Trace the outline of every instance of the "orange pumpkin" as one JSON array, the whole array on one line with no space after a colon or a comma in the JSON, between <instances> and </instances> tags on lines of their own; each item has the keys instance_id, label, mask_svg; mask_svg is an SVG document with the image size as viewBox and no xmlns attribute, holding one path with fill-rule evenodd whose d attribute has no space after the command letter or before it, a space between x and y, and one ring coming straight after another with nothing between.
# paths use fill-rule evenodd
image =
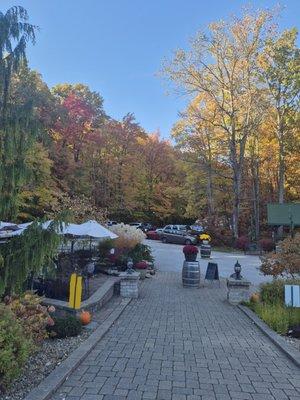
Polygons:
<instances>
[{"instance_id":1,"label":"orange pumpkin","mask_svg":"<svg viewBox=\"0 0 300 400\"><path fill-rule=\"evenodd\" d=\"M82 311L80 315L80 320L83 326L84 325L88 325L91 321L91 314L87 311Z\"/></svg>"},{"instance_id":2,"label":"orange pumpkin","mask_svg":"<svg viewBox=\"0 0 300 400\"><path fill-rule=\"evenodd\" d=\"M256 303L258 303L260 301L260 297L259 293L254 293L251 295L251 299L250 297L251 302Z\"/></svg>"}]
</instances>

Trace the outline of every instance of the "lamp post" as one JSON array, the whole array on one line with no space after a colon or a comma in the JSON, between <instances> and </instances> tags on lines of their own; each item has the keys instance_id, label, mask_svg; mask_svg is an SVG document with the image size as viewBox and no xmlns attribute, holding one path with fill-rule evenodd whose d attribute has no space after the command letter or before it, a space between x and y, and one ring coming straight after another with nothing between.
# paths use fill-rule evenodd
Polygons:
<instances>
[{"instance_id":1,"label":"lamp post","mask_svg":"<svg viewBox=\"0 0 300 400\"><path fill-rule=\"evenodd\" d=\"M237 261L234 266L234 272L230 277L235 279L237 280L241 280L242 278L241 273L241 269L242 269L240 264L238 260Z\"/></svg>"},{"instance_id":2,"label":"lamp post","mask_svg":"<svg viewBox=\"0 0 300 400\"><path fill-rule=\"evenodd\" d=\"M238 259L237 262L235 264L234 269L235 273L235 277L238 281L239 280L242 278L241 275L241 266L239 262L238 263Z\"/></svg>"},{"instance_id":3,"label":"lamp post","mask_svg":"<svg viewBox=\"0 0 300 400\"><path fill-rule=\"evenodd\" d=\"M228 289L227 298L230 303L234 305L238 304L244 301L249 301L250 295L250 288L251 282L244 279L241 275L241 270L242 268L238 260L237 260L234 266L234 272L227 281L227 287Z\"/></svg>"},{"instance_id":4,"label":"lamp post","mask_svg":"<svg viewBox=\"0 0 300 400\"><path fill-rule=\"evenodd\" d=\"M135 272L133 268L133 260L130 258L128 258L127 263L127 268L126 273L129 274L133 274Z\"/></svg>"}]
</instances>

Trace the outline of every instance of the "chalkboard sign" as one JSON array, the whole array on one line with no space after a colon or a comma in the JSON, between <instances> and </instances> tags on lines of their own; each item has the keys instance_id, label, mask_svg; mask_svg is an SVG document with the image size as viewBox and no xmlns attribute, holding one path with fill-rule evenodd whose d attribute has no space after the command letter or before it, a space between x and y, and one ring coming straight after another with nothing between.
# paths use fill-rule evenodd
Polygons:
<instances>
[{"instance_id":1,"label":"chalkboard sign","mask_svg":"<svg viewBox=\"0 0 300 400\"><path fill-rule=\"evenodd\" d=\"M215 280L219 280L218 264L216 263L209 262L207 268L205 278L205 280L211 280L211 281Z\"/></svg>"}]
</instances>

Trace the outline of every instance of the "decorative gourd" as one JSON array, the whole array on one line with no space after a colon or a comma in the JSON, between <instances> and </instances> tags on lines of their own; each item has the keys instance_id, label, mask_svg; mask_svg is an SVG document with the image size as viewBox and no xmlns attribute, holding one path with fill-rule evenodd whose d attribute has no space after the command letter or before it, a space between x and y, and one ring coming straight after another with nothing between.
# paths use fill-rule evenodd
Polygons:
<instances>
[{"instance_id":1,"label":"decorative gourd","mask_svg":"<svg viewBox=\"0 0 300 400\"><path fill-rule=\"evenodd\" d=\"M80 315L80 320L83 326L84 325L88 325L91 321L91 314L87 311L82 311Z\"/></svg>"},{"instance_id":2,"label":"decorative gourd","mask_svg":"<svg viewBox=\"0 0 300 400\"><path fill-rule=\"evenodd\" d=\"M251 295L251 299L250 297L251 302L256 303L258 303L260 301L260 297L259 293L254 293Z\"/></svg>"}]
</instances>

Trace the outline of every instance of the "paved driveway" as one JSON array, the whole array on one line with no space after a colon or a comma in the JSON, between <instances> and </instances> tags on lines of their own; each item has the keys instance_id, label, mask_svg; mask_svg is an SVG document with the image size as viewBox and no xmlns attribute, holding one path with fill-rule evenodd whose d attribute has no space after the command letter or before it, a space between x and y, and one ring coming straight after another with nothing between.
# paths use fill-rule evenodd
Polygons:
<instances>
[{"instance_id":1,"label":"paved driveway","mask_svg":"<svg viewBox=\"0 0 300 400\"><path fill-rule=\"evenodd\" d=\"M263 282L270 281L271 277L266 277L261 274L258 269L261 264L259 256L252 256L241 254L212 251L212 256L210 261L218 263L218 267L220 276L226 278L233 273L234 264L238 259L242 267L242 275L254 285L258 285ZM184 256L182 252L183 246L174 244L165 244L159 241L145 240L146 244L152 248L157 268L161 271L170 272L181 272ZM202 259L198 257L200 262L201 274L204 275L208 264L208 260Z\"/></svg>"},{"instance_id":2,"label":"paved driveway","mask_svg":"<svg viewBox=\"0 0 300 400\"><path fill-rule=\"evenodd\" d=\"M180 273L158 272L155 277L146 281L142 288L140 298L132 301L108 332L54 396L51 400L138 400L142 399L175 400L300 400L300 371L238 308L227 304L225 288L208 287L199 289L186 289L182 287Z\"/></svg>"}]
</instances>

